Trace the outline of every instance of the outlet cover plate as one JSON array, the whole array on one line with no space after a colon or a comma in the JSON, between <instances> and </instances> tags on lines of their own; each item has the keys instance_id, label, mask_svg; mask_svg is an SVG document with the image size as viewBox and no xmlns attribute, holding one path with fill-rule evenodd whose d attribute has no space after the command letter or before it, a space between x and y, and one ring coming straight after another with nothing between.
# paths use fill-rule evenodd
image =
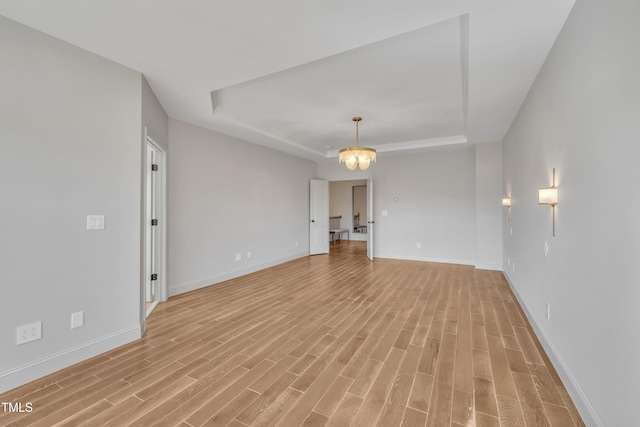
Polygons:
<instances>
[{"instance_id":1,"label":"outlet cover plate","mask_svg":"<svg viewBox=\"0 0 640 427\"><path fill-rule=\"evenodd\" d=\"M42 321L36 322L18 327L16 331L16 344L19 345L27 343L33 341L41 339L42 335Z\"/></svg>"}]
</instances>

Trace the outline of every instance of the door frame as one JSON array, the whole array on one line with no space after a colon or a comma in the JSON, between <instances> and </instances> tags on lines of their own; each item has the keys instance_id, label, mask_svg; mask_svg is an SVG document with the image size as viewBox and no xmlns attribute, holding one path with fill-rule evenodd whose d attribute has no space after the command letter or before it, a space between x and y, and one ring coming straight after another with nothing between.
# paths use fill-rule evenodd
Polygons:
<instances>
[{"instance_id":1,"label":"door frame","mask_svg":"<svg viewBox=\"0 0 640 427\"><path fill-rule=\"evenodd\" d=\"M374 217L376 212L373 209L373 180L371 175L367 175L366 177L358 176L360 177L352 178L327 179L330 188L330 183L335 182L358 181L366 181L366 185L367 189L367 210L371 209L370 215L368 214L367 222L371 222L367 226L372 228L375 223ZM367 242L367 257L373 262L373 240L367 232L367 238L362 240ZM350 230L353 230L353 221L349 221ZM353 198L351 204L353 207Z\"/></svg>"},{"instance_id":2,"label":"door frame","mask_svg":"<svg viewBox=\"0 0 640 427\"><path fill-rule=\"evenodd\" d=\"M141 304L142 320L147 317L158 302L167 300L168 296L167 283L167 186L167 152L149 136L145 126L145 136L143 146L143 158L142 209L141 227L142 231L142 251ZM160 199L156 201L156 210L155 215L158 220L155 243L156 254L155 259L155 272L150 271L148 256L149 251L147 238L151 226L148 219L151 218L147 201L148 197L148 180L151 172L149 170L148 147L152 148L157 153L155 163L159 165L156 177L155 184L159 187L156 192ZM154 304L148 311L146 307L146 293L147 279L153 273L158 274L158 279L155 284L155 299ZM146 322L144 328L146 329Z\"/></svg>"}]
</instances>

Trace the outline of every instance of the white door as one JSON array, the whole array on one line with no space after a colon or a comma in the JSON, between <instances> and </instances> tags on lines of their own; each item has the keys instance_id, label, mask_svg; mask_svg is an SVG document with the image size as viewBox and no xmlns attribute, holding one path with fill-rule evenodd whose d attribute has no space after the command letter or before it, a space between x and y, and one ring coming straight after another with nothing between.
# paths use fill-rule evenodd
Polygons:
<instances>
[{"instance_id":1,"label":"white door","mask_svg":"<svg viewBox=\"0 0 640 427\"><path fill-rule=\"evenodd\" d=\"M329 253L329 185L328 181L320 180L310 180L310 255L321 254Z\"/></svg>"},{"instance_id":2,"label":"white door","mask_svg":"<svg viewBox=\"0 0 640 427\"><path fill-rule=\"evenodd\" d=\"M155 148L151 143L147 142L146 153L146 171L147 175L146 182L146 204L145 209L146 239L145 250L146 254L145 265L145 298L146 302L151 302L155 301L155 285L152 274L156 274L155 269L156 260L155 253L155 243L157 240L155 233L157 226L153 226L152 222L156 217L155 195L156 183L156 174L154 169L157 169L156 157L156 152Z\"/></svg>"},{"instance_id":3,"label":"white door","mask_svg":"<svg viewBox=\"0 0 640 427\"><path fill-rule=\"evenodd\" d=\"M163 263L163 244L164 240L162 235L164 229L163 206L163 154L162 150L147 138L146 149L145 227L145 302L150 303L156 303L164 298L161 284L165 283ZM147 310L148 315L151 310Z\"/></svg>"},{"instance_id":4,"label":"white door","mask_svg":"<svg viewBox=\"0 0 640 427\"><path fill-rule=\"evenodd\" d=\"M367 228L367 255L370 260L373 260L373 250L374 238L373 240L374 232L374 224L373 199L373 182L371 177L369 176L367 186L367 221L368 219Z\"/></svg>"}]
</instances>

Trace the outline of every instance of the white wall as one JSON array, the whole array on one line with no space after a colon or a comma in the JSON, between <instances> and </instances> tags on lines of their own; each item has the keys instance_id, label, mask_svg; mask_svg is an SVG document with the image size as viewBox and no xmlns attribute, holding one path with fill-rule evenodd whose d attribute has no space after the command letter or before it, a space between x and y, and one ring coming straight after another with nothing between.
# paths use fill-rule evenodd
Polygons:
<instances>
[{"instance_id":1,"label":"white wall","mask_svg":"<svg viewBox=\"0 0 640 427\"><path fill-rule=\"evenodd\" d=\"M476 156L475 170L476 176L476 255L475 264L477 269L502 270L502 213L504 209L501 204L502 197L506 197L506 191L502 191L502 142L476 144Z\"/></svg>"},{"instance_id":2,"label":"white wall","mask_svg":"<svg viewBox=\"0 0 640 427\"><path fill-rule=\"evenodd\" d=\"M0 72L0 250L0 392L140 337L140 302L141 77L138 73L4 18L0 16L0 51L3 57ZM42 340L16 346L16 327L36 321L43 321ZM87 214L106 214L106 230L86 231ZM71 312L85 311L85 327L70 330Z\"/></svg>"},{"instance_id":3,"label":"white wall","mask_svg":"<svg viewBox=\"0 0 640 427\"><path fill-rule=\"evenodd\" d=\"M318 168L320 178L332 181L346 179L362 179L369 176L373 177L374 215L374 255L378 257L475 264L475 149L470 147L462 149L443 150L411 155L380 155L378 161L365 171L350 171L336 161L321 163ZM388 211L388 216L382 217L382 210ZM417 243L421 243L421 249L416 248ZM394 197L398 198L397 202L393 201Z\"/></svg>"},{"instance_id":4,"label":"white wall","mask_svg":"<svg viewBox=\"0 0 640 427\"><path fill-rule=\"evenodd\" d=\"M212 284L309 254L309 180L317 176L317 163L298 158L179 121L170 119L169 124L170 155L169 192L169 294L173 295ZM234 261L238 252L242 257L241 261ZM251 258L247 260L247 252L251 252Z\"/></svg>"},{"instance_id":5,"label":"white wall","mask_svg":"<svg viewBox=\"0 0 640 427\"><path fill-rule=\"evenodd\" d=\"M150 138L164 150L168 151L169 146L168 135L168 116L155 95L146 78L142 76L142 117L143 133L145 127Z\"/></svg>"},{"instance_id":6,"label":"white wall","mask_svg":"<svg viewBox=\"0 0 640 427\"><path fill-rule=\"evenodd\" d=\"M507 136L504 140L504 188L512 187L512 208L511 223L504 222L504 241L506 274L519 295L531 319L588 425L627 426L638 424L636 404L640 393L640 309L640 271L637 266L640 255L640 200L638 196L640 145L637 138L640 133L640 57L638 53L640 3L635 0L583 0L577 2ZM551 185L551 173L556 167L559 196L556 220L556 237L551 236L551 208L537 205L537 188ZM546 318L546 302L551 304L551 319ZM545 241L549 244L549 254L545 258L543 250Z\"/></svg>"}]
</instances>

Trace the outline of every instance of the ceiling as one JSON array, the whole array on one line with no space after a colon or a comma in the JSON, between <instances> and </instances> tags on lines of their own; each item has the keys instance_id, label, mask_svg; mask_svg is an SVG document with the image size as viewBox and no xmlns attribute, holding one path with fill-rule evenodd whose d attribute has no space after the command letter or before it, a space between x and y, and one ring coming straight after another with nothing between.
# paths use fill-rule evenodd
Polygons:
<instances>
[{"instance_id":1,"label":"ceiling","mask_svg":"<svg viewBox=\"0 0 640 427\"><path fill-rule=\"evenodd\" d=\"M241 0L227 1L184 0L179 2L168 0L0 0L0 14L143 73L169 116L314 161L334 161L340 148L355 144L354 115L363 116L359 132L361 145L374 147L382 154L430 149L447 145L463 145L502 140L572 7L575 0L322 0Z\"/></svg>"}]
</instances>

